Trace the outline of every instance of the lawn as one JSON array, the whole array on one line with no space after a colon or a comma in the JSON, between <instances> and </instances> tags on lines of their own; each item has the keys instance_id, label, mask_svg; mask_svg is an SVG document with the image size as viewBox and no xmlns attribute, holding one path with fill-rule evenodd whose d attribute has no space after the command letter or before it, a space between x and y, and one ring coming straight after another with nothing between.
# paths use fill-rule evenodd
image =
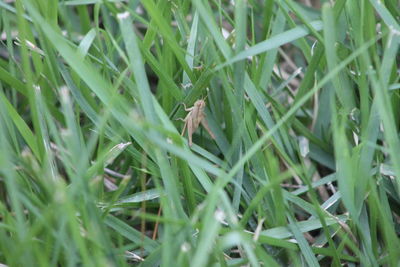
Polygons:
<instances>
[{"instance_id":1,"label":"lawn","mask_svg":"<svg viewBox=\"0 0 400 267\"><path fill-rule=\"evenodd\" d=\"M11 266L282 266L399 266L400 262L400 1L395 0L32 0L0 0L0 265Z\"/></svg>"}]
</instances>

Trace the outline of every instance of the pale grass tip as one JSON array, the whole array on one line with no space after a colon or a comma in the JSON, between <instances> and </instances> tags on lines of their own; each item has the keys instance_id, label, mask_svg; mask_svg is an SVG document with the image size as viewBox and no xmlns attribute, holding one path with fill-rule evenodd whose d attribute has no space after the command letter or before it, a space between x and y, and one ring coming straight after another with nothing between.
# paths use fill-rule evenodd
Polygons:
<instances>
[{"instance_id":1,"label":"pale grass tip","mask_svg":"<svg viewBox=\"0 0 400 267\"><path fill-rule=\"evenodd\" d=\"M126 142L128 143L121 143L116 145L115 148L121 150L125 149L127 146L131 144L131 142Z\"/></svg>"},{"instance_id":2,"label":"pale grass tip","mask_svg":"<svg viewBox=\"0 0 400 267\"><path fill-rule=\"evenodd\" d=\"M117 14L117 18L120 20L127 19L130 15L128 11L125 12Z\"/></svg>"},{"instance_id":3,"label":"pale grass tip","mask_svg":"<svg viewBox=\"0 0 400 267\"><path fill-rule=\"evenodd\" d=\"M219 209L215 211L214 216L214 217L218 222L223 223L223 222L225 218L225 213L221 210Z\"/></svg>"},{"instance_id":4,"label":"pale grass tip","mask_svg":"<svg viewBox=\"0 0 400 267\"><path fill-rule=\"evenodd\" d=\"M64 86L63 85L60 89L60 95L64 102L70 101L69 100L69 91L68 87Z\"/></svg>"},{"instance_id":5,"label":"pale grass tip","mask_svg":"<svg viewBox=\"0 0 400 267\"><path fill-rule=\"evenodd\" d=\"M187 252L191 249L191 247L189 243L188 242L184 242L181 246L181 251L186 253Z\"/></svg>"}]
</instances>

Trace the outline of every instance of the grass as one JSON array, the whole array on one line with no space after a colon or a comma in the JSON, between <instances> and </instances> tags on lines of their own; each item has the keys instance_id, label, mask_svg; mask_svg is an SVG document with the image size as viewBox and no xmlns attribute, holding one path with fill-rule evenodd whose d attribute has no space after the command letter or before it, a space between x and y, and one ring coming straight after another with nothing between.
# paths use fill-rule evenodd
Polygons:
<instances>
[{"instance_id":1,"label":"grass","mask_svg":"<svg viewBox=\"0 0 400 267\"><path fill-rule=\"evenodd\" d=\"M123 1L119 0L25 0L9 1L1 0L0 10L0 263L9 266L304 266L397 266L400 262L400 194L399 85L400 3L396 0L345 1L241 0L230 1L172 0ZM205 115L215 140L201 126L193 135L194 144L189 148L187 137L180 134L186 114L183 103L190 108L199 98L206 101Z\"/></svg>"}]
</instances>

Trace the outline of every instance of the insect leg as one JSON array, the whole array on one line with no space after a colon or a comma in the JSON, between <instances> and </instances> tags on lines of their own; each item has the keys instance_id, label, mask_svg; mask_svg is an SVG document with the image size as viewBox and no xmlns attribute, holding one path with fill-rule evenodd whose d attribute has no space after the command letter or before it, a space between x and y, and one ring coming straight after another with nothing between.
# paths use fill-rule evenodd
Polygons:
<instances>
[{"instance_id":1,"label":"insect leg","mask_svg":"<svg viewBox=\"0 0 400 267\"><path fill-rule=\"evenodd\" d=\"M208 123L204 117L201 121L201 123L203 126L207 131L214 140L215 138L215 136L209 127Z\"/></svg>"},{"instance_id":2,"label":"insect leg","mask_svg":"<svg viewBox=\"0 0 400 267\"><path fill-rule=\"evenodd\" d=\"M190 115L187 119L188 136L189 142L189 146L192 146L192 136L194 131L193 124L193 120L191 116Z\"/></svg>"},{"instance_id":3,"label":"insect leg","mask_svg":"<svg viewBox=\"0 0 400 267\"><path fill-rule=\"evenodd\" d=\"M185 111L192 111L193 109L193 107L187 108L185 103L182 103L184 106Z\"/></svg>"},{"instance_id":4,"label":"insect leg","mask_svg":"<svg viewBox=\"0 0 400 267\"><path fill-rule=\"evenodd\" d=\"M188 122L189 117L190 119L190 113L191 115L190 111L185 118L186 119L181 119L181 118L179 119L185 122L184 125L181 135L182 136L184 135Z\"/></svg>"},{"instance_id":5,"label":"insect leg","mask_svg":"<svg viewBox=\"0 0 400 267\"><path fill-rule=\"evenodd\" d=\"M187 124L188 123L186 119L184 125L181 135L182 136L183 136L185 132L187 125Z\"/></svg>"}]
</instances>

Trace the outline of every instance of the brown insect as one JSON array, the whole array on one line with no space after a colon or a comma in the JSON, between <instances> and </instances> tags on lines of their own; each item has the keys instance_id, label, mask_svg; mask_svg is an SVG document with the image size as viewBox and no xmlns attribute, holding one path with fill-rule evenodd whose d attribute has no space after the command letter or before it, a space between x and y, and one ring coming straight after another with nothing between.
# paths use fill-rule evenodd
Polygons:
<instances>
[{"instance_id":1,"label":"brown insect","mask_svg":"<svg viewBox=\"0 0 400 267\"><path fill-rule=\"evenodd\" d=\"M187 128L188 135L189 141L189 146L192 146L192 136L201 123L213 139L215 139L215 135L213 133L210 129L205 117L204 109L206 105L205 100L201 99L195 102L193 107L189 108L188 109L184 103L183 104L185 108L185 111L189 111L189 112L183 121L185 122L181 135L183 136L185 132L186 128Z\"/></svg>"}]
</instances>

